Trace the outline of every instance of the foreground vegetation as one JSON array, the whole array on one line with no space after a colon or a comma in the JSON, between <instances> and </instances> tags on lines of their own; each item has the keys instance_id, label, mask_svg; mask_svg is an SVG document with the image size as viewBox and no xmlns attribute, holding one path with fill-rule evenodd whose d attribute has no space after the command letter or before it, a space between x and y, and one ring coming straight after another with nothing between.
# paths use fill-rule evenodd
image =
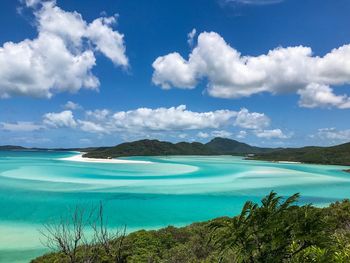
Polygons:
<instances>
[{"instance_id":1,"label":"foreground vegetation","mask_svg":"<svg viewBox=\"0 0 350 263\"><path fill-rule=\"evenodd\" d=\"M335 203L325 208L317 208L310 205L296 206L299 194L283 199L272 192L259 203L246 202L240 215L233 217L222 217L207 222L197 223L181 228L169 227L154 231L148 231L142 230L126 235L124 231L113 233L109 232L104 222L102 206L99 210L97 218L90 226L94 231L94 238L89 242L85 241L84 232L85 225L82 212L73 212L72 221L69 228L67 220L57 225L47 225L43 230L43 234L50 248L56 248L57 252L45 255L32 261L33 263L100 262L166 262L170 263L195 262L293 262L350 262L350 200Z\"/></svg>"}]
</instances>

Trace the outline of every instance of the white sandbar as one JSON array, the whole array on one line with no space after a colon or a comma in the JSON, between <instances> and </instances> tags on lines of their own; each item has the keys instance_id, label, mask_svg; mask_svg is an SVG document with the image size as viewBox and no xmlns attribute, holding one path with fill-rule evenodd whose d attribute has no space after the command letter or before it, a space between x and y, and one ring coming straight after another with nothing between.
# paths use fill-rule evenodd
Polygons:
<instances>
[{"instance_id":1,"label":"white sandbar","mask_svg":"<svg viewBox=\"0 0 350 263\"><path fill-rule=\"evenodd\" d=\"M284 164L282 163L289 164L301 164L301 162L291 161L277 161L277 163L281 163Z\"/></svg>"},{"instance_id":2,"label":"white sandbar","mask_svg":"<svg viewBox=\"0 0 350 263\"><path fill-rule=\"evenodd\" d=\"M83 153L81 153L70 157L62 158L60 158L60 160L69 161L81 162L96 163L106 163L125 164L149 164L153 162L147 161L135 160L115 159L89 158L83 157Z\"/></svg>"}]
</instances>

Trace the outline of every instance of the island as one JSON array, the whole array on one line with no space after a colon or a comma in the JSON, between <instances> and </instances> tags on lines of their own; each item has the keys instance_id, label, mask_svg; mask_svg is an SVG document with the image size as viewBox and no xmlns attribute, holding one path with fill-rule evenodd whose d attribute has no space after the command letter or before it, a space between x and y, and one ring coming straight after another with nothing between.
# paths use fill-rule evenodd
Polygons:
<instances>
[{"instance_id":1,"label":"island","mask_svg":"<svg viewBox=\"0 0 350 263\"><path fill-rule=\"evenodd\" d=\"M249 154L267 153L275 151L278 149L268 148L262 148L250 145L230 139L217 137L205 144L198 142L185 142L173 143L165 141L153 140L148 140L148 139L124 143L111 147L102 147L91 150L84 154L83 157L92 158L114 158L128 156L157 156L180 155L238 155L243 156Z\"/></svg>"},{"instance_id":2,"label":"island","mask_svg":"<svg viewBox=\"0 0 350 263\"><path fill-rule=\"evenodd\" d=\"M183 155L201 155L205 156L220 155L227 155L242 156L249 160L259 160L283 163L303 163L316 164L335 165L350 166L350 142L344 144L327 147L311 146L296 148L266 148L254 146L231 139L217 137L206 143L196 142L181 142L175 143L164 141L146 139L130 142L121 143L115 146L105 147L73 148L55 148L51 149L37 148L27 148L19 146L5 145L7 146L0 146L0 150L13 150L17 151L26 150L38 150L45 151L49 150L62 151L77 151L83 153L82 158L99 159L112 159L120 157L137 156L160 156Z\"/></svg>"},{"instance_id":3,"label":"island","mask_svg":"<svg viewBox=\"0 0 350 263\"><path fill-rule=\"evenodd\" d=\"M270 161L285 161L294 162L309 163L318 164L335 165L339 165L350 166L350 143L346 143L344 144L327 147L319 147L313 146L298 148L287 148L274 151L270 152L257 154L248 158L250 159Z\"/></svg>"}]
</instances>

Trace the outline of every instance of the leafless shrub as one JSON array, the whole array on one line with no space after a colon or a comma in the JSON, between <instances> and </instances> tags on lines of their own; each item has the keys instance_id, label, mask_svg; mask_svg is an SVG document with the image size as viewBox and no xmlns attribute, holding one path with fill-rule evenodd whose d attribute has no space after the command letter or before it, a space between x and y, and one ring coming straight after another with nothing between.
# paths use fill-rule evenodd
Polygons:
<instances>
[{"instance_id":1,"label":"leafless shrub","mask_svg":"<svg viewBox=\"0 0 350 263\"><path fill-rule=\"evenodd\" d=\"M62 252L68 259L70 263L77 263L77 253L80 246L84 244L85 240L85 229L87 225L86 216L86 212L83 208L76 206L71 213L67 216L61 216L58 221L49 222L44 224L40 232L45 239L42 243L51 250L58 251Z\"/></svg>"},{"instance_id":2,"label":"leafless shrub","mask_svg":"<svg viewBox=\"0 0 350 263\"><path fill-rule=\"evenodd\" d=\"M67 259L69 263L76 263L80 262L87 263L99 262L99 258L102 250L106 256L114 262L119 263L126 262L123 256L123 244L126 234L126 227L123 227L122 231L110 231L108 228L107 220L104 214L104 209L102 201L97 208L88 209L77 206L66 216L61 216L58 220L54 220L44 224L42 228L39 231L43 238L43 245L54 251L62 253ZM93 234L88 235L90 232Z\"/></svg>"},{"instance_id":3,"label":"leafless shrub","mask_svg":"<svg viewBox=\"0 0 350 263\"><path fill-rule=\"evenodd\" d=\"M94 240L97 245L103 249L107 256L117 263L121 263L126 262L122 255L123 249L123 244L126 234L126 226L124 226L122 230L110 231L107 226L108 224L107 220L104 215L104 207L101 201L96 213L95 212L96 216L92 222L91 226L94 232Z\"/></svg>"}]
</instances>

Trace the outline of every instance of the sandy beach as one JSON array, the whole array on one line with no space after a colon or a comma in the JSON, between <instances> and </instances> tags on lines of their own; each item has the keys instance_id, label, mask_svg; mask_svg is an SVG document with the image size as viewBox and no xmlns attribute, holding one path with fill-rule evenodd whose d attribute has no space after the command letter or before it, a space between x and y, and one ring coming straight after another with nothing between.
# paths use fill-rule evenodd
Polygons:
<instances>
[{"instance_id":1,"label":"sandy beach","mask_svg":"<svg viewBox=\"0 0 350 263\"><path fill-rule=\"evenodd\" d=\"M124 164L149 164L153 162L148 161L129 160L121 159L105 159L91 158L87 158L83 157L83 154L85 153L80 153L76 155L70 157L62 158L59 160L70 161L79 162L98 163L105 163Z\"/></svg>"},{"instance_id":2,"label":"sandy beach","mask_svg":"<svg viewBox=\"0 0 350 263\"><path fill-rule=\"evenodd\" d=\"M277 161L277 163L286 164L301 164L301 162L291 161Z\"/></svg>"}]
</instances>

